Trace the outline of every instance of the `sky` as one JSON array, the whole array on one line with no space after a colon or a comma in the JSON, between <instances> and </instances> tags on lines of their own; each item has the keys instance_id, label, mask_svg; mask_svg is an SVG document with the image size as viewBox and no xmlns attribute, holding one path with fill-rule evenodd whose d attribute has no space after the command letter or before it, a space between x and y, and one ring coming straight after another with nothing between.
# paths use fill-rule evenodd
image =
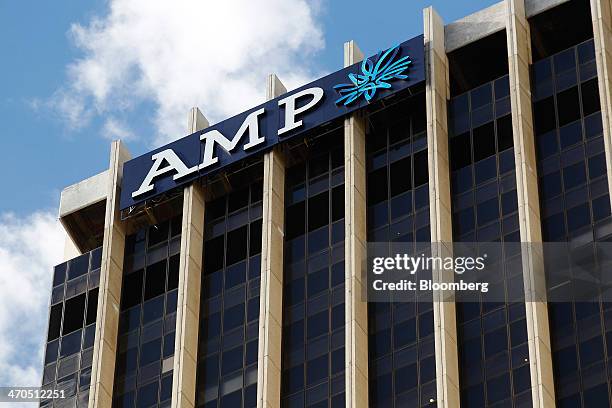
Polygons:
<instances>
[{"instance_id":1,"label":"sky","mask_svg":"<svg viewBox=\"0 0 612 408\"><path fill-rule=\"evenodd\" d=\"M343 67L343 42L354 39L366 56L423 33L422 8L432 5L447 23L495 3L491 0L442 1L438 0L380 0L373 2L354 0L259 0L151 2L147 0L31 1L0 0L0 171L3 187L0 193L0 385L39 385L42 371L42 346L45 338L52 266L63 260L63 233L56 219L61 189L108 168L110 140L121 138L134 157L186 134L188 108L197 105L213 124L264 101L266 74L276 73L289 90Z\"/></svg>"}]
</instances>

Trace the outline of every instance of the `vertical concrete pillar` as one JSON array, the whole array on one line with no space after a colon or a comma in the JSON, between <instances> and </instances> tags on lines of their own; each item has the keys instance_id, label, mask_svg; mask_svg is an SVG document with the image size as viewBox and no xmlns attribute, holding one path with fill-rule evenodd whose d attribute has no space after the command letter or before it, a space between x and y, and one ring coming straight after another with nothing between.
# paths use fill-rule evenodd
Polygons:
<instances>
[{"instance_id":1,"label":"vertical concrete pillar","mask_svg":"<svg viewBox=\"0 0 612 408\"><path fill-rule=\"evenodd\" d=\"M283 282L284 211L285 161L280 149L276 148L264 155L263 205L260 306L259 327L257 408L280 408L281 364L282 310ZM272 74L267 77L267 85L266 98L270 100L286 92L285 88L276 75Z\"/></svg>"},{"instance_id":2,"label":"vertical concrete pillar","mask_svg":"<svg viewBox=\"0 0 612 408\"><path fill-rule=\"evenodd\" d=\"M447 108L449 96L449 69L445 50L444 23L433 8L424 9L424 29L426 80L426 102L429 180L430 218L432 249L432 255L445 257L452 251L452 233L449 162ZM433 305L436 367L437 407L459 407L459 391L458 360L455 304L452 298L442 299L441 293L434 293ZM436 270L431 274L435 282L453 282L453 272L449 270Z\"/></svg>"},{"instance_id":3,"label":"vertical concrete pillar","mask_svg":"<svg viewBox=\"0 0 612 408\"><path fill-rule=\"evenodd\" d=\"M122 282L126 228L125 223L121 221L119 206L120 190L122 177L123 163L130 159L130 154L118 139L112 142L111 149L107 193L99 292L91 378L89 400L88 407L97 408L111 408L113 391L119 316Z\"/></svg>"},{"instance_id":4,"label":"vertical concrete pillar","mask_svg":"<svg viewBox=\"0 0 612 408\"><path fill-rule=\"evenodd\" d=\"M345 337L345 353L346 407L355 408L368 407L368 339L367 302L361 299L363 286L362 277L362 260L366 253L366 187L365 120L358 112L345 119L344 124L345 190ZM364 56L354 41L344 43L344 66L346 67L363 60Z\"/></svg>"},{"instance_id":5,"label":"vertical concrete pillar","mask_svg":"<svg viewBox=\"0 0 612 408\"><path fill-rule=\"evenodd\" d=\"M612 6L609 0L590 0L592 19L599 89L604 138L604 143L609 191L612 192L612 83L611 79L612 71ZM612 200L612 193L609 198Z\"/></svg>"},{"instance_id":6,"label":"vertical concrete pillar","mask_svg":"<svg viewBox=\"0 0 612 408\"><path fill-rule=\"evenodd\" d=\"M179 279L178 286L173 381L171 405L174 408L190 408L195 407L197 359L200 305L204 218L205 203L202 189L197 181L184 188L180 255L179 262ZM198 108L192 108L189 113L188 132L193 133L208 127L208 122Z\"/></svg>"},{"instance_id":7,"label":"vertical concrete pillar","mask_svg":"<svg viewBox=\"0 0 612 408\"><path fill-rule=\"evenodd\" d=\"M529 68L531 53L529 25L526 18L524 0L507 0L506 5L506 25L510 89L518 203L520 232L521 241L528 244L523 244L522 260L528 340L532 397L533 407L551 407L555 405L548 314L546 299L546 290L541 243L542 239L534 136Z\"/></svg>"}]
</instances>

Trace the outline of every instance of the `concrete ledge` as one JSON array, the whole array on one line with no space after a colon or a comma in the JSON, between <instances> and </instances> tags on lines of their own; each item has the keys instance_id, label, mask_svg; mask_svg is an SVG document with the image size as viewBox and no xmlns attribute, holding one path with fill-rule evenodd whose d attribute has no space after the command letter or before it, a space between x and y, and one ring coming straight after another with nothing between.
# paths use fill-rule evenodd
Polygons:
<instances>
[{"instance_id":1,"label":"concrete ledge","mask_svg":"<svg viewBox=\"0 0 612 408\"><path fill-rule=\"evenodd\" d=\"M448 53L478 40L505 29L506 18L505 7L505 2L503 1L458 20L445 26L445 42L446 52Z\"/></svg>"},{"instance_id":2,"label":"concrete ledge","mask_svg":"<svg viewBox=\"0 0 612 408\"><path fill-rule=\"evenodd\" d=\"M105 171L67 187L61 193L59 211L59 217L62 218L70 214L106 199L109 171Z\"/></svg>"},{"instance_id":3,"label":"concrete ledge","mask_svg":"<svg viewBox=\"0 0 612 408\"><path fill-rule=\"evenodd\" d=\"M562 4L567 2L570 0L525 0L525 9L526 17L529 18Z\"/></svg>"}]
</instances>

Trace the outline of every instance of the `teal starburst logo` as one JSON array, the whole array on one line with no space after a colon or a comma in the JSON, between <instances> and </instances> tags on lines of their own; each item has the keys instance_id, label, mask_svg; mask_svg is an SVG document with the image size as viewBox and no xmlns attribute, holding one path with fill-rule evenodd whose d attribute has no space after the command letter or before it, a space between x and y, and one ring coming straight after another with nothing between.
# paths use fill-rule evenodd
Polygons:
<instances>
[{"instance_id":1,"label":"teal starburst logo","mask_svg":"<svg viewBox=\"0 0 612 408\"><path fill-rule=\"evenodd\" d=\"M387 89L391 88L390 80L405 79L409 77L405 73L412 61L409 56L405 56L398 59L401 46L397 45L396 46L379 52L373 62L371 59L365 59L361 65L361 73L351 73L347 76L352 83L347 83L335 85L334 88L342 96L334 102L348 106L362 96L369 102L371 101L378 89Z\"/></svg>"}]
</instances>

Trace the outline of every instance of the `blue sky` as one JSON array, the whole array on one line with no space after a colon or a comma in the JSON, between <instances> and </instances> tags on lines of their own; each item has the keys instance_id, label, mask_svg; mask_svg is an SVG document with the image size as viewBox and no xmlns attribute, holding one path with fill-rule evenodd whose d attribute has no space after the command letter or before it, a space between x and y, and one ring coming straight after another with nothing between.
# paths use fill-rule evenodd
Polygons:
<instances>
[{"instance_id":1,"label":"blue sky","mask_svg":"<svg viewBox=\"0 0 612 408\"><path fill-rule=\"evenodd\" d=\"M80 129L72 129L52 110L32 107L36 101L44 101L49 98L69 80L66 73L68 64L83 56L82 50L76 47L69 34L71 25L75 23L86 25L95 17L103 16L108 13L108 3L104 1L36 2L29 0L16 1L2 0L0 4L0 47L3 51L3 61L0 65L0 139L3 152L0 169L4 175L0 212L10 211L19 214L26 214L38 209L57 207L59 192L63 187L105 169L108 160L109 140L99 136L103 118L97 117ZM323 48L300 63L313 67L314 72L331 72L342 66L342 42L353 38L368 56L378 50L422 33L422 9L432 3L447 23L493 3L485 0L445 1L382 1L374 3L341 0L327 1L323 0L318 18L326 42ZM136 132L144 134L155 132L149 115L152 104L144 101L125 119ZM127 143L133 154L142 154L156 144L145 137ZM201 23L207 24L204 16Z\"/></svg>"}]
</instances>

